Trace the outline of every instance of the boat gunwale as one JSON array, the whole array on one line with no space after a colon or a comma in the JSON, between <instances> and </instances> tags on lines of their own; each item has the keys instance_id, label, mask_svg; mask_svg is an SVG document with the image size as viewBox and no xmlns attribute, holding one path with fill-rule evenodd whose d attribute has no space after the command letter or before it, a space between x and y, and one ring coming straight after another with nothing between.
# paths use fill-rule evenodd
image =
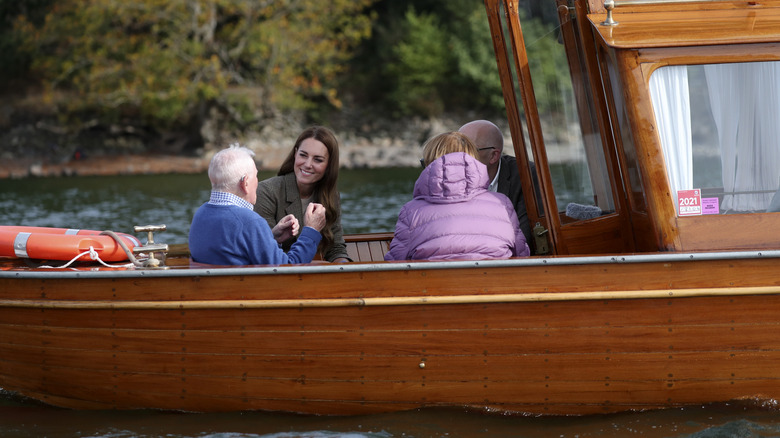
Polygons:
<instances>
[{"instance_id":1,"label":"boat gunwale","mask_svg":"<svg viewBox=\"0 0 780 438\"><path fill-rule=\"evenodd\" d=\"M267 266L206 266L202 267L182 266L173 266L167 269L90 270L96 267L86 267L81 270L74 268L67 270L40 270L6 270L0 271L0 279L61 279L195 277L325 274L394 271L413 271L463 269L477 269L546 266L601 265L675 262L695 262L725 260L780 259L780 250L758 250L756 251L725 251L623 254L579 256L514 258L497 260L463 260L384 262L337 264L322 264Z\"/></svg>"}]
</instances>

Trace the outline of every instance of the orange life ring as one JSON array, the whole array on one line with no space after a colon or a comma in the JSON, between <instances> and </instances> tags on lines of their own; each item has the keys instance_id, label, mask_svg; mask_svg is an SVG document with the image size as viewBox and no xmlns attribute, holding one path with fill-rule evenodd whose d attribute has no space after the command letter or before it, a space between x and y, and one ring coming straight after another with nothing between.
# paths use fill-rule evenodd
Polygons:
<instances>
[{"instance_id":1,"label":"orange life ring","mask_svg":"<svg viewBox=\"0 0 780 438\"><path fill-rule=\"evenodd\" d=\"M93 249L104 262L115 262L127 260L127 255L121 247L110 235L100 235L101 231L58 228L18 226L0 226L0 257L23 258L42 260L56 260L69 261L78 255ZM116 233L130 250L137 246L141 246L140 241L132 235L121 233ZM92 260L89 254L85 254L77 260L88 261Z\"/></svg>"}]
</instances>

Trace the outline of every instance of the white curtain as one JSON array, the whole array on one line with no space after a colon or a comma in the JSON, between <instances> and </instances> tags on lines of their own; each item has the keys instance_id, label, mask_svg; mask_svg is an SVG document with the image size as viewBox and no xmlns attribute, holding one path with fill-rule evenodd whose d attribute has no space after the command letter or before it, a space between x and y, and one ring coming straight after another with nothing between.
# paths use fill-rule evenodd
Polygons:
<instances>
[{"instance_id":1,"label":"white curtain","mask_svg":"<svg viewBox=\"0 0 780 438\"><path fill-rule=\"evenodd\" d=\"M768 190L775 191L780 181L780 62L762 62L706 65L705 71L714 121L717 127L720 146L723 184L725 194L721 203L721 210L739 212L761 211L767 208L774 193L755 193Z\"/></svg>"},{"instance_id":2,"label":"white curtain","mask_svg":"<svg viewBox=\"0 0 780 438\"><path fill-rule=\"evenodd\" d=\"M693 189L692 145L690 99L687 66L668 66L657 69L650 77L650 91L660 138L666 164L670 188L676 207L678 203L677 190Z\"/></svg>"}]
</instances>

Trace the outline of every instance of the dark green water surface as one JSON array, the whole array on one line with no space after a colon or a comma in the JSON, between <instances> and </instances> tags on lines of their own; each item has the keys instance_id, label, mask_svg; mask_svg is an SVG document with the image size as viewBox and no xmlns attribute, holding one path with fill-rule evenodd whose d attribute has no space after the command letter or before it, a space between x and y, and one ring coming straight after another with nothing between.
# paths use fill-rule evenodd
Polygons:
<instances>
[{"instance_id":1,"label":"dark green water surface","mask_svg":"<svg viewBox=\"0 0 780 438\"><path fill-rule=\"evenodd\" d=\"M132 234L134 225L165 224L168 229L154 239L160 243L186 243L191 219L196 209L209 198L210 184L206 174L170 174L130 176L33 178L0 180L0 225L19 225L118 231ZM342 223L345 233L357 233L393 231L400 207L410 199L414 183L421 169L389 169L341 170L339 183L342 199ZM263 171L259 176L261 180L274 174Z\"/></svg>"}]
</instances>

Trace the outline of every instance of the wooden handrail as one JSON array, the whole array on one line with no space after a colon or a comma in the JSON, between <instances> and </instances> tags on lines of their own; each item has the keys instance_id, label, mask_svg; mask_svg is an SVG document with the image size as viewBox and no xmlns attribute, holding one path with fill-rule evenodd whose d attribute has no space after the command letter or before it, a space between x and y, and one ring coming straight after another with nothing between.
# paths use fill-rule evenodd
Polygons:
<instances>
[{"instance_id":1,"label":"wooden handrail","mask_svg":"<svg viewBox=\"0 0 780 438\"><path fill-rule=\"evenodd\" d=\"M222 300L162 301L86 301L64 300L0 300L0 307L14 308L102 310L178 310L211 309L215 310L232 309L312 308L423 305L473 304L521 302L538 302L602 300L649 299L665 299L719 296L762 295L780 294L780 286L760 286L754 287L700 288L677 289L610 291L560 292L481 295L430 296L418 297L407 296L403 297L348 298L273 300Z\"/></svg>"}]
</instances>

